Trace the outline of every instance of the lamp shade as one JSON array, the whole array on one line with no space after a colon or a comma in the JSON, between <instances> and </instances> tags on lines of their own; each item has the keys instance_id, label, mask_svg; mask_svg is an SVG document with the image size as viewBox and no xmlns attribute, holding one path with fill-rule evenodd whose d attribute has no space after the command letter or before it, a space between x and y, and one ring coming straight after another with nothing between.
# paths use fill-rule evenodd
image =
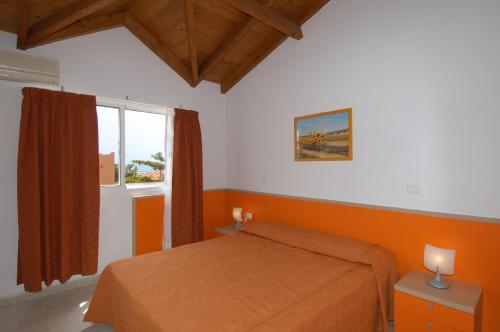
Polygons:
<instances>
[{"instance_id":1,"label":"lamp shade","mask_svg":"<svg viewBox=\"0 0 500 332\"><path fill-rule=\"evenodd\" d=\"M233 208L233 213L232 211L233 217L233 219L238 222L242 222L242 208L234 207Z\"/></svg>"},{"instance_id":2,"label":"lamp shade","mask_svg":"<svg viewBox=\"0 0 500 332\"><path fill-rule=\"evenodd\" d=\"M426 244L424 251L424 264L425 268L434 272L438 272L442 274L449 275L454 275L454 269L455 255L456 251L452 249L445 249Z\"/></svg>"}]
</instances>

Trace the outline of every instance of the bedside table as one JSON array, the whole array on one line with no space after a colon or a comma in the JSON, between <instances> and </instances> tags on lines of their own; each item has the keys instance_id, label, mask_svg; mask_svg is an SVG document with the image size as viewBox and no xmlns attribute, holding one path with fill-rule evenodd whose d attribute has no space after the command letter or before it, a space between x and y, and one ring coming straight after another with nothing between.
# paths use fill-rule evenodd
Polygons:
<instances>
[{"instance_id":1,"label":"bedside table","mask_svg":"<svg viewBox=\"0 0 500 332\"><path fill-rule=\"evenodd\" d=\"M448 332L480 332L482 320L482 291L481 287L456 281L449 281L450 289L436 289L427 285L427 280L431 279L433 275L417 271L411 271L400 280L395 286L395 317L394 322L395 332L416 332L425 331Z\"/></svg>"},{"instance_id":2,"label":"bedside table","mask_svg":"<svg viewBox=\"0 0 500 332\"><path fill-rule=\"evenodd\" d=\"M238 229L234 228L234 225L228 225L226 226L218 227L214 229L214 230L222 236L225 235L233 235L238 233L239 231Z\"/></svg>"}]
</instances>

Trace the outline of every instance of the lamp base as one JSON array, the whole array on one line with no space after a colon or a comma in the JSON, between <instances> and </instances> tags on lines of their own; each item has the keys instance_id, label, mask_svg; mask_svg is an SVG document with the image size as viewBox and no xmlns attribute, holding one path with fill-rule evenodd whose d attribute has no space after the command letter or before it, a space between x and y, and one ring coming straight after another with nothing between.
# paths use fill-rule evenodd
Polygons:
<instances>
[{"instance_id":1,"label":"lamp base","mask_svg":"<svg viewBox=\"0 0 500 332\"><path fill-rule=\"evenodd\" d=\"M434 288L441 289L447 289L449 288L449 284L441 279L440 274L439 272L438 272L435 277L435 278L428 280L427 284L432 287Z\"/></svg>"}]
</instances>

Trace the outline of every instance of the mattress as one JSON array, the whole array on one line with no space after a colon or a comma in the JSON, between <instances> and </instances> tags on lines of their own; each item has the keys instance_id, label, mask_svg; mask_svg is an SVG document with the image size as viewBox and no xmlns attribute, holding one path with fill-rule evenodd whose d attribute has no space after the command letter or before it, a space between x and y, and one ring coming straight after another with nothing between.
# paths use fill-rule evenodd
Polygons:
<instances>
[{"instance_id":1,"label":"mattress","mask_svg":"<svg viewBox=\"0 0 500 332\"><path fill-rule=\"evenodd\" d=\"M114 262L107 266L101 275L84 320L112 324L116 331L347 331L370 331L387 330L386 321L392 316L392 286L398 277L392 255L379 247L366 243L273 223L257 223L237 234Z\"/></svg>"}]
</instances>

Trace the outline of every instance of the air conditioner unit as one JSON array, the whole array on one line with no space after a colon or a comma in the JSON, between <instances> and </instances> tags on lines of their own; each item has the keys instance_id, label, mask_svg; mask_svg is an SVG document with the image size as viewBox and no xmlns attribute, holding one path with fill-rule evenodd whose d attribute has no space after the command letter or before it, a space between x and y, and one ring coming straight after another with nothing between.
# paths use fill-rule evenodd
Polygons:
<instances>
[{"instance_id":1,"label":"air conditioner unit","mask_svg":"<svg viewBox=\"0 0 500 332\"><path fill-rule=\"evenodd\" d=\"M21 82L38 83L58 85L59 83L59 61L48 59L24 55L12 52L0 50L0 80L5 80Z\"/></svg>"}]
</instances>

